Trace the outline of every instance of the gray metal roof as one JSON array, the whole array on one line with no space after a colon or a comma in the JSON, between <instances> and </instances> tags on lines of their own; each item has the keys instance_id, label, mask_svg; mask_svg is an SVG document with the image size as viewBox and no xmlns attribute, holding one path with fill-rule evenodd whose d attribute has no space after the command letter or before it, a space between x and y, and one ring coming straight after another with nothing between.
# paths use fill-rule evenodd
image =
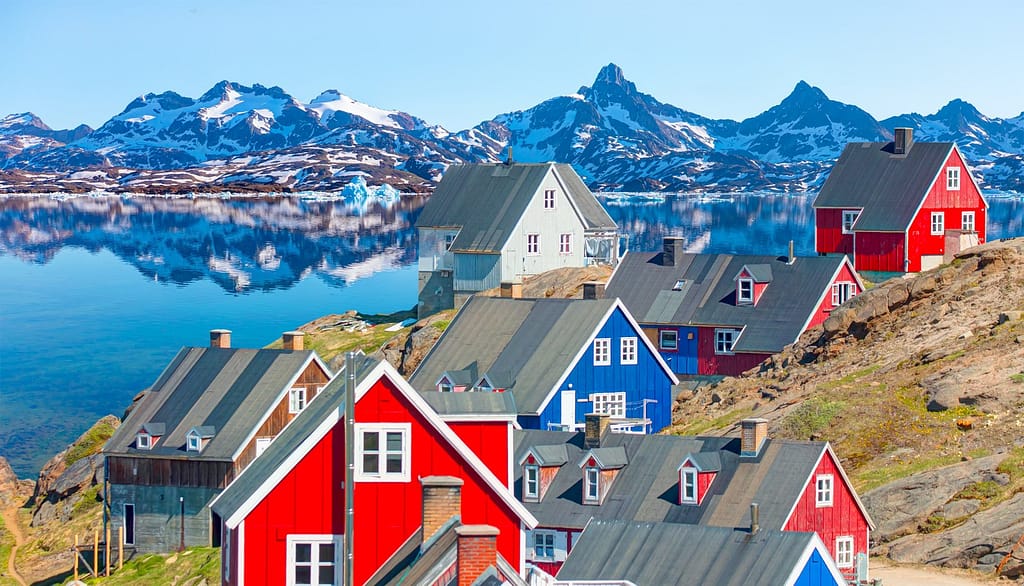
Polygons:
<instances>
[{"instance_id":1,"label":"gray metal roof","mask_svg":"<svg viewBox=\"0 0 1024 586\"><path fill-rule=\"evenodd\" d=\"M442 418L450 416L467 415L517 415L514 397L512 393L486 392L449 392L427 391L421 394L427 402Z\"/></svg>"},{"instance_id":2,"label":"gray metal roof","mask_svg":"<svg viewBox=\"0 0 1024 586\"><path fill-rule=\"evenodd\" d=\"M283 463L302 442L311 435L330 413L336 410L342 415L344 414L344 395L347 376L344 367L331 381L280 433L270 444L217 498L212 507L222 518L226 519L236 512ZM380 361L358 354L355 359L356 385L358 386Z\"/></svg>"},{"instance_id":3,"label":"gray metal roof","mask_svg":"<svg viewBox=\"0 0 1024 586\"><path fill-rule=\"evenodd\" d=\"M701 452L694 454L688 454L684 459L684 463L687 459L702 472L717 472L721 470L721 458L717 452Z\"/></svg>"},{"instance_id":4,"label":"gray metal roof","mask_svg":"<svg viewBox=\"0 0 1024 586\"><path fill-rule=\"evenodd\" d=\"M587 460L592 456L601 468L607 470L620 469L628 464L628 457L623 446L613 446L589 449L583 456L579 465L583 466L583 460Z\"/></svg>"},{"instance_id":5,"label":"gray metal roof","mask_svg":"<svg viewBox=\"0 0 1024 586\"><path fill-rule=\"evenodd\" d=\"M531 451L536 457L538 466L560 466L568 463L568 458L566 448L564 444L556 444L554 445L539 445L533 446Z\"/></svg>"},{"instance_id":6,"label":"gray metal roof","mask_svg":"<svg viewBox=\"0 0 1024 586\"><path fill-rule=\"evenodd\" d=\"M230 460L263 417L283 395L289 382L300 374L307 363L315 357L312 350L295 351L272 349L227 349L204 347L184 347L175 357L146 395L107 443L103 450L108 454L128 454L145 457L181 456L193 459ZM151 450L137 450L134 446L135 435L143 425L152 422L161 423L166 426L166 432ZM216 433L201 453L186 452L186 435L192 428L213 427Z\"/></svg>"},{"instance_id":7,"label":"gray metal roof","mask_svg":"<svg viewBox=\"0 0 1024 586\"><path fill-rule=\"evenodd\" d=\"M801 558L814 539L814 532L788 532L763 529L752 535L748 531L727 528L659 523L642 523L604 520L592 523L581 535L557 575L558 580L628 580L638 585L683 586L702 584L721 586L752 586L784 584L799 564L806 562Z\"/></svg>"},{"instance_id":8,"label":"gray metal roof","mask_svg":"<svg viewBox=\"0 0 1024 586\"><path fill-rule=\"evenodd\" d=\"M605 289L607 297L619 297L641 324L667 324L733 327L745 329L733 349L738 352L777 352L798 338L805 324L818 306L845 256L799 257L790 265L784 257L713 254L685 254L672 265L663 265L663 253L628 253L623 258ZM738 305L735 299L736 277L744 267L755 267L761 278L768 277L770 281L755 305ZM682 291L672 290L679 279L686 281Z\"/></svg>"},{"instance_id":9,"label":"gray metal roof","mask_svg":"<svg viewBox=\"0 0 1024 586\"><path fill-rule=\"evenodd\" d=\"M954 143L913 142L905 155L893 155L893 143L849 143L844 149L813 204L814 208L830 208L863 209L854 226L859 231L904 231L909 228L916 212L925 198L930 187L943 168L944 163L954 147Z\"/></svg>"},{"instance_id":10,"label":"gray metal roof","mask_svg":"<svg viewBox=\"0 0 1024 586\"><path fill-rule=\"evenodd\" d=\"M745 269L747 271L756 283L768 283L772 281L772 269L770 264L757 263L759 264L754 264L744 265L741 270Z\"/></svg>"},{"instance_id":11,"label":"gray metal roof","mask_svg":"<svg viewBox=\"0 0 1024 586\"><path fill-rule=\"evenodd\" d=\"M482 375L494 372L514 383L507 390L512 392L520 415L538 413L559 379L570 367L577 354L596 332L604 317L615 303L614 299L591 300L567 299L520 299L472 297L460 310L440 338L409 379L410 384L420 392L436 391L435 385L442 372L467 368L474 363Z\"/></svg>"},{"instance_id":12,"label":"gray metal roof","mask_svg":"<svg viewBox=\"0 0 1024 586\"><path fill-rule=\"evenodd\" d=\"M804 442L768 439L758 458L739 458L740 438L698 437L607 433L601 448L619 446L625 451L629 463L619 470L601 506L582 504L582 471L577 466L564 466L559 469L540 502L524 504L545 527L583 528L591 518L684 523L740 528L749 526L749 504L759 502L761 527L780 530L825 450L825 442ZM687 454L716 454L720 460L720 469L701 505L678 505L679 468ZM583 447L584 433L524 430L514 432L515 462L521 462L531 446L565 445L570 462L580 462L586 451ZM518 497L522 497L522 466L517 466L515 488Z\"/></svg>"},{"instance_id":13,"label":"gray metal roof","mask_svg":"<svg viewBox=\"0 0 1024 586\"><path fill-rule=\"evenodd\" d=\"M561 180L580 215L585 229L617 229L615 223L569 165L547 163L533 164L515 163L511 165L492 164L452 165L445 173L443 179L424 207L416 223L416 227L447 227L461 229L450 247L457 252L495 253L501 250L532 199L536 196L544 178L550 172L555 172Z\"/></svg>"}]
</instances>

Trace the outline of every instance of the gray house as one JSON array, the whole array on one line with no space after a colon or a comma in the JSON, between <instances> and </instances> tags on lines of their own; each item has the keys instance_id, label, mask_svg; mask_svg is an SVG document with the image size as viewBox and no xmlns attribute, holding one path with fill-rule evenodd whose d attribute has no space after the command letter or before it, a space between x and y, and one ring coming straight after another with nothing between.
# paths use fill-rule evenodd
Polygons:
<instances>
[{"instance_id":1,"label":"gray house","mask_svg":"<svg viewBox=\"0 0 1024 586\"><path fill-rule=\"evenodd\" d=\"M523 277L563 267L582 267L594 264L614 264L617 260L618 227L569 164L548 163L532 164L508 162L493 164L459 165L450 167L420 215L416 225L419 239L419 313L421 317L460 305L472 293L497 287L503 283L520 283Z\"/></svg>"}]
</instances>

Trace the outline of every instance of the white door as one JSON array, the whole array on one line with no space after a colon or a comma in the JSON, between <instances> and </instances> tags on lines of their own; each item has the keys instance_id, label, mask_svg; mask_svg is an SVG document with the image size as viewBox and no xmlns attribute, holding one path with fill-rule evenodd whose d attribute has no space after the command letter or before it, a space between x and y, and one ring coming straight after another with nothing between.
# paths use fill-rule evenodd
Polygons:
<instances>
[{"instance_id":1,"label":"white door","mask_svg":"<svg viewBox=\"0 0 1024 586\"><path fill-rule=\"evenodd\" d=\"M575 424L576 404L576 396L574 390L570 389L561 391L561 424L568 430L572 430Z\"/></svg>"}]
</instances>

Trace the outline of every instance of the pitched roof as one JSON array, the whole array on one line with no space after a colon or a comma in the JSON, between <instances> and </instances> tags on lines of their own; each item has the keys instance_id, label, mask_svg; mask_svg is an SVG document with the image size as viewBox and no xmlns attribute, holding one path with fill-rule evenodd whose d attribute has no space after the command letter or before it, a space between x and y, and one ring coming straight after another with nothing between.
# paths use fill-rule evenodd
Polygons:
<instances>
[{"instance_id":1,"label":"pitched roof","mask_svg":"<svg viewBox=\"0 0 1024 586\"><path fill-rule=\"evenodd\" d=\"M826 443L768 439L757 458L740 458L740 439L724 437L696 437L607 433L602 440L602 449L614 446L624 450L629 463L621 468L602 505L598 507L582 504L582 472L576 466L561 466L540 502L525 505L547 527L583 528L591 518L685 523L740 528L749 526L749 504L759 502L761 527L781 530L818 462L826 451ZM716 453L720 460L720 469L701 505L678 505L679 468L687 454ZM586 451L583 447L584 433L523 430L514 432L515 462L521 462L530 446L564 444L571 462L579 462ZM521 496L523 467L517 466L515 490Z\"/></svg>"},{"instance_id":2,"label":"pitched roof","mask_svg":"<svg viewBox=\"0 0 1024 586\"><path fill-rule=\"evenodd\" d=\"M500 251L549 172L553 172L565 189L576 210L585 229L617 229L615 223L569 165L549 163L492 164L452 165L445 173L443 179L424 207L416 223L416 227L448 227L461 229L450 247L457 252L496 252Z\"/></svg>"},{"instance_id":3,"label":"pitched roof","mask_svg":"<svg viewBox=\"0 0 1024 586\"><path fill-rule=\"evenodd\" d=\"M833 279L847 259L841 256L817 257L798 257L789 265L785 257L715 254L683 254L671 265L663 264L664 253L631 253L622 258L606 288L607 297L619 297L640 323L718 326L744 328L733 348L738 352L777 352L797 339L826 293ZM756 304L737 305L735 276L745 267L771 280ZM684 281L683 290L672 290L680 279Z\"/></svg>"},{"instance_id":4,"label":"pitched roof","mask_svg":"<svg viewBox=\"0 0 1024 586\"><path fill-rule=\"evenodd\" d=\"M228 526L234 528L327 433L343 419L346 378L343 369L308 406L290 422L260 456L255 459L210 505L225 521ZM386 377L431 426L435 428L463 458L467 464L509 509L519 516L527 527L533 528L538 521L508 491L506 486L496 477L479 458L441 419L419 393L415 392L389 363L359 355L354 361L356 381L356 402L378 381Z\"/></svg>"},{"instance_id":5,"label":"pitched roof","mask_svg":"<svg viewBox=\"0 0 1024 586\"><path fill-rule=\"evenodd\" d=\"M130 454L147 457L186 456L192 459L231 460L275 404L280 400L310 362L319 361L325 372L330 373L312 350L295 351L275 349L228 349L204 347L186 347L181 349L126 420L105 445L104 452L108 454ZM150 450L137 450L133 443L140 426L153 422L162 423L167 430ZM186 436L193 428L202 429L210 426L217 431L202 452L185 452Z\"/></svg>"},{"instance_id":6,"label":"pitched roof","mask_svg":"<svg viewBox=\"0 0 1024 586\"><path fill-rule=\"evenodd\" d=\"M440 415L442 419L449 420L470 417L501 418L505 417L514 418L517 413L514 397L512 393L493 392L447 392L429 391L422 394L427 403Z\"/></svg>"},{"instance_id":7,"label":"pitched roof","mask_svg":"<svg viewBox=\"0 0 1024 586\"><path fill-rule=\"evenodd\" d=\"M837 585L846 583L818 536L812 532L788 532L763 529L752 535L748 531L717 527L654 523L643 523L616 521L595 521L582 533L557 575L559 581L627 580L635 584L681 585L712 584L723 586L752 586L764 584L788 585L794 583L815 550L821 555Z\"/></svg>"},{"instance_id":8,"label":"pitched roof","mask_svg":"<svg viewBox=\"0 0 1024 586\"><path fill-rule=\"evenodd\" d=\"M913 142L905 155L893 155L893 143L866 143L847 144L813 203L814 208L864 208L853 227L857 230L902 232L908 228L932 184L939 175L948 156L955 147L954 143Z\"/></svg>"}]
</instances>

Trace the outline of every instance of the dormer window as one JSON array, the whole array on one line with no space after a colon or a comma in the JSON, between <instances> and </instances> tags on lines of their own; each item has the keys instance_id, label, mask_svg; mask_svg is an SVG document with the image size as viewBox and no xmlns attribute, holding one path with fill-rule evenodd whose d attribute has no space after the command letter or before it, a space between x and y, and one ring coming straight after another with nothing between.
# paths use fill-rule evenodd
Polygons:
<instances>
[{"instance_id":1,"label":"dormer window","mask_svg":"<svg viewBox=\"0 0 1024 586\"><path fill-rule=\"evenodd\" d=\"M144 450L151 450L165 433L165 425L162 423L147 422L141 426L136 436L135 445L137 449Z\"/></svg>"},{"instance_id":2,"label":"dormer window","mask_svg":"<svg viewBox=\"0 0 1024 586\"><path fill-rule=\"evenodd\" d=\"M585 468L584 483L584 504L598 504L600 492L600 470L595 466L589 466Z\"/></svg>"},{"instance_id":3,"label":"dormer window","mask_svg":"<svg viewBox=\"0 0 1024 586\"><path fill-rule=\"evenodd\" d=\"M679 468L679 504L688 505L700 505L706 496L717 474L721 469L721 460L718 452L700 452L687 454Z\"/></svg>"},{"instance_id":4,"label":"dormer window","mask_svg":"<svg viewBox=\"0 0 1024 586\"><path fill-rule=\"evenodd\" d=\"M739 304L752 304L754 300L754 283L752 279L739 279L737 282L737 300Z\"/></svg>"},{"instance_id":5,"label":"dormer window","mask_svg":"<svg viewBox=\"0 0 1024 586\"><path fill-rule=\"evenodd\" d=\"M136 439L136 448L142 450L148 450L152 449L153 441L152 436L147 433L143 431L138 433Z\"/></svg>"},{"instance_id":6,"label":"dormer window","mask_svg":"<svg viewBox=\"0 0 1024 586\"><path fill-rule=\"evenodd\" d=\"M199 452L201 449L201 438L197 435L190 434L187 439L187 451L194 452Z\"/></svg>"},{"instance_id":7,"label":"dormer window","mask_svg":"<svg viewBox=\"0 0 1024 586\"><path fill-rule=\"evenodd\" d=\"M438 392L453 392L453 387L451 383L446 380L438 383Z\"/></svg>"},{"instance_id":8,"label":"dormer window","mask_svg":"<svg viewBox=\"0 0 1024 586\"><path fill-rule=\"evenodd\" d=\"M527 502L540 502L559 468L567 462L567 452L564 444L556 444L552 445L540 445L530 447L526 454L520 459L519 464L522 468L522 501Z\"/></svg>"},{"instance_id":9,"label":"dormer window","mask_svg":"<svg viewBox=\"0 0 1024 586\"><path fill-rule=\"evenodd\" d=\"M619 471L629 463L624 446L613 446L593 448L585 453L579 463L579 467L583 473L583 488L582 503L590 505L599 505L606 497Z\"/></svg>"},{"instance_id":10,"label":"dormer window","mask_svg":"<svg viewBox=\"0 0 1024 586\"><path fill-rule=\"evenodd\" d=\"M530 464L524 466L523 487L523 493L525 498L531 499L535 499L539 498L539 487L540 483L539 478L539 466Z\"/></svg>"},{"instance_id":11,"label":"dormer window","mask_svg":"<svg viewBox=\"0 0 1024 586\"><path fill-rule=\"evenodd\" d=\"M694 468L682 468L681 475L680 502L694 504L698 503L698 471Z\"/></svg>"}]
</instances>

